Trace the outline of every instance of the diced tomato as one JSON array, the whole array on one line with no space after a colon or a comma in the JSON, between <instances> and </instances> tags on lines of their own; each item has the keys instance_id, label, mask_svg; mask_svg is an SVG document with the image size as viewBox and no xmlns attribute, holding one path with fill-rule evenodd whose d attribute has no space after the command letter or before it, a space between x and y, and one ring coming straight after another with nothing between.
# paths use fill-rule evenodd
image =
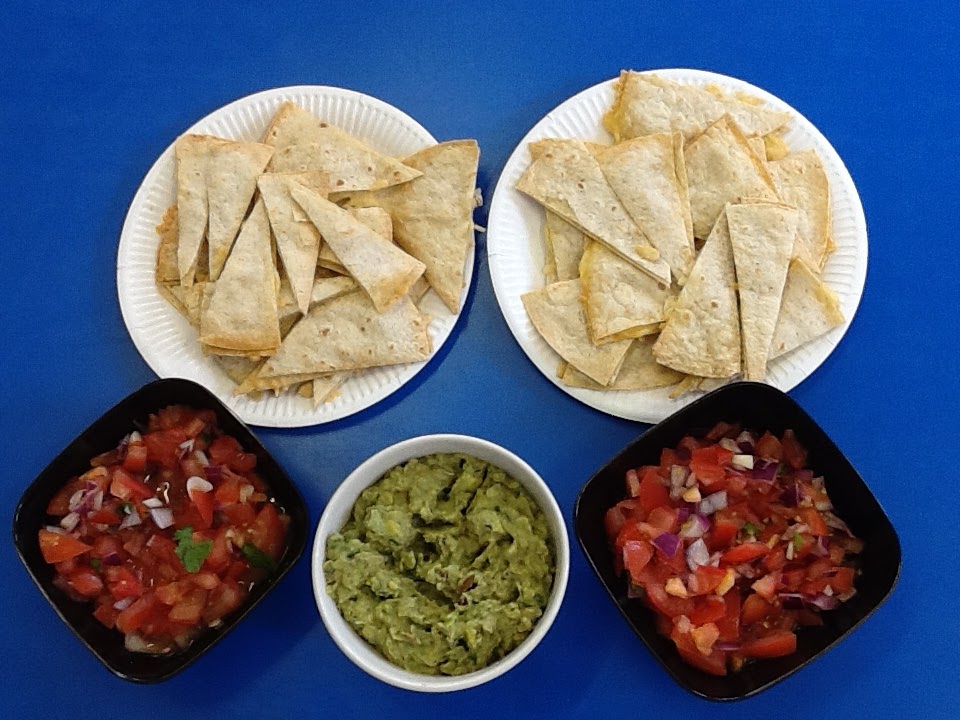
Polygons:
<instances>
[{"instance_id":1,"label":"diced tomato","mask_svg":"<svg viewBox=\"0 0 960 720\"><path fill-rule=\"evenodd\" d=\"M780 442L775 436L767 431L758 441L755 446L754 455L762 458L779 462L782 458L782 447Z\"/></svg>"},{"instance_id":2,"label":"diced tomato","mask_svg":"<svg viewBox=\"0 0 960 720\"><path fill-rule=\"evenodd\" d=\"M707 488L711 488L725 480L725 475L721 460L720 453L729 453L716 445L703 448L694 450L690 463L690 469L696 476L699 482ZM732 455L730 452L727 457L727 462Z\"/></svg>"},{"instance_id":3,"label":"diced tomato","mask_svg":"<svg viewBox=\"0 0 960 720\"><path fill-rule=\"evenodd\" d=\"M775 607L769 603L757 594L749 594L742 603L741 620L744 625L751 625L760 621L768 617L775 611Z\"/></svg>"},{"instance_id":4,"label":"diced tomato","mask_svg":"<svg viewBox=\"0 0 960 720\"><path fill-rule=\"evenodd\" d=\"M830 579L830 585L835 592L841 594L849 592L853 589L855 572L853 568L849 567L840 567Z\"/></svg>"},{"instance_id":5,"label":"diced tomato","mask_svg":"<svg viewBox=\"0 0 960 720\"><path fill-rule=\"evenodd\" d=\"M757 542L747 542L730 549L722 554L720 559L721 563L729 565L737 565L754 560L767 554L769 549L765 544Z\"/></svg>"},{"instance_id":6,"label":"diced tomato","mask_svg":"<svg viewBox=\"0 0 960 720\"><path fill-rule=\"evenodd\" d=\"M644 472L643 476L639 483L638 488L637 497L643 510L649 513L664 506L669 506L670 502L669 492L665 486L661 483L659 474L655 468L647 468Z\"/></svg>"},{"instance_id":7,"label":"diced tomato","mask_svg":"<svg viewBox=\"0 0 960 720\"><path fill-rule=\"evenodd\" d=\"M679 528L678 515L674 509L667 507L656 507L648 516L647 523L658 531L658 533L675 533Z\"/></svg>"},{"instance_id":8,"label":"diced tomato","mask_svg":"<svg viewBox=\"0 0 960 720\"><path fill-rule=\"evenodd\" d=\"M226 536L229 528L222 528L214 535L211 550L203 564L203 569L209 571L219 573L226 569L229 565L231 560L231 555L230 544Z\"/></svg>"},{"instance_id":9,"label":"diced tomato","mask_svg":"<svg viewBox=\"0 0 960 720\"><path fill-rule=\"evenodd\" d=\"M738 423L731 423L724 421L720 421L706 434L705 439L711 442L717 442L723 438L734 438L740 433L741 425Z\"/></svg>"},{"instance_id":10,"label":"diced tomato","mask_svg":"<svg viewBox=\"0 0 960 720\"><path fill-rule=\"evenodd\" d=\"M798 441L792 429L787 429L784 433L781 444L783 455L783 459L793 468L797 470L805 467L807 462L807 453L805 449Z\"/></svg>"},{"instance_id":11,"label":"diced tomato","mask_svg":"<svg viewBox=\"0 0 960 720\"><path fill-rule=\"evenodd\" d=\"M834 567L834 565L829 558L820 558L809 565L806 569L806 578L811 580L820 578L826 576Z\"/></svg>"},{"instance_id":12,"label":"diced tomato","mask_svg":"<svg viewBox=\"0 0 960 720\"><path fill-rule=\"evenodd\" d=\"M677 451L680 456L688 455L692 456L693 450L701 448L704 444L692 436L684 436L679 442L677 446Z\"/></svg>"},{"instance_id":13,"label":"diced tomato","mask_svg":"<svg viewBox=\"0 0 960 720\"><path fill-rule=\"evenodd\" d=\"M798 624L802 626L818 626L823 625L823 620L819 613L806 609L798 610L797 619Z\"/></svg>"},{"instance_id":14,"label":"diced tomato","mask_svg":"<svg viewBox=\"0 0 960 720\"><path fill-rule=\"evenodd\" d=\"M648 600L656 610L672 618L682 615L690 616L696 606L692 598L682 598L670 595L666 592L664 584L654 581L644 585Z\"/></svg>"},{"instance_id":15,"label":"diced tomato","mask_svg":"<svg viewBox=\"0 0 960 720\"><path fill-rule=\"evenodd\" d=\"M230 524L240 527L246 526L254 522L257 514L255 509L249 503L236 503L219 509L224 516L226 521Z\"/></svg>"},{"instance_id":16,"label":"diced tomato","mask_svg":"<svg viewBox=\"0 0 960 720\"><path fill-rule=\"evenodd\" d=\"M178 429L167 429L145 435L144 440L148 453L148 462L156 463L166 468L178 468L178 462L181 451L179 445L187 440L186 434Z\"/></svg>"},{"instance_id":17,"label":"diced tomato","mask_svg":"<svg viewBox=\"0 0 960 720\"><path fill-rule=\"evenodd\" d=\"M661 451L660 468L666 475L674 465L683 465L677 452L670 448L665 448Z\"/></svg>"},{"instance_id":18,"label":"diced tomato","mask_svg":"<svg viewBox=\"0 0 960 720\"><path fill-rule=\"evenodd\" d=\"M101 559L113 554L122 556L124 549L118 537L108 534L98 536L93 544L92 556Z\"/></svg>"},{"instance_id":19,"label":"diced tomato","mask_svg":"<svg viewBox=\"0 0 960 720\"><path fill-rule=\"evenodd\" d=\"M699 595L705 595L714 592L719 586L725 577L727 570L710 566L699 566L692 575L688 584L692 594Z\"/></svg>"},{"instance_id":20,"label":"diced tomato","mask_svg":"<svg viewBox=\"0 0 960 720\"><path fill-rule=\"evenodd\" d=\"M95 597L101 593L104 587L103 582L96 572L89 568L85 569L81 568L73 572L68 579L68 583L73 590L82 596L90 598Z\"/></svg>"},{"instance_id":21,"label":"diced tomato","mask_svg":"<svg viewBox=\"0 0 960 720\"><path fill-rule=\"evenodd\" d=\"M123 518L117 513L115 509L105 507L97 511L90 512L87 516L87 521L94 524L111 525L119 525Z\"/></svg>"},{"instance_id":22,"label":"diced tomato","mask_svg":"<svg viewBox=\"0 0 960 720\"><path fill-rule=\"evenodd\" d=\"M137 479L121 467L117 467L113 469L112 480L110 487L110 493L114 496L123 500L137 501L141 501L154 496L154 492L152 488Z\"/></svg>"},{"instance_id":23,"label":"diced tomato","mask_svg":"<svg viewBox=\"0 0 960 720\"><path fill-rule=\"evenodd\" d=\"M830 536L830 530L820 513L813 507L804 507L800 509L800 514L802 522L807 525L811 534L815 536Z\"/></svg>"},{"instance_id":24,"label":"diced tomato","mask_svg":"<svg viewBox=\"0 0 960 720\"><path fill-rule=\"evenodd\" d=\"M642 541L632 540L625 542L623 550L623 558L624 566L630 574L632 580L635 584L639 584L639 580L643 569L649 562L653 556L653 547L648 541Z\"/></svg>"},{"instance_id":25,"label":"diced tomato","mask_svg":"<svg viewBox=\"0 0 960 720\"><path fill-rule=\"evenodd\" d=\"M785 631L774 631L765 637L747 642L743 644L740 651L747 658L768 658L781 657L795 652L797 644L796 636L793 632Z\"/></svg>"},{"instance_id":26,"label":"diced tomato","mask_svg":"<svg viewBox=\"0 0 960 720\"><path fill-rule=\"evenodd\" d=\"M153 534L146 543L147 548L152 556L162 562L179 564L180 562L175 553L176 545L173 541L161 534Z\"/></svg>"},{"instance_id":27,"label":"diced tomato","mask_svg":"<svg viewBox=\"0 0 960 720\"><path fill-rule=\"evenodd\" d=\"M139 580L130 570L125 567L108 567L105 572L107 579L107 584L110 592L116 600L120 600L130 597L138 597L143 594L143 588Z\"/></svg>"},{"instance_id":28,"label":"diced tomato","mask_svg":"<svg viewBox=\"0 0 960 720\"><path fill-rule=\"evenodd\" d=\"M640 481L638 473L636 469L631 469L626 472L625 477L626 491L628 497L635 497L639 494L640 486Z\"/></svg>"},{"instance_id":29,"label":"diced tomato","mask_svg":"<svg viewBox=\"0 0 960 720\"><path fill-rule=\"evenodd\" d=\"M816 595L823 592L827 586L831 584L830 578L822 577L819 578L805 581L800 585L799 592L805 595Z\"/></svg>"},{"instance_id":30,"label":"diced tomato","mask_svg":"<svg viewBox=\"0 0 960 720\"><path fill-rule=\"evenodd\" d=\"M147 620L154 609L155 603L157 602L153 594L148 594L136 600L128 607L120 612L116 620L116 626L123 633L128 634L135 631Z\"/></svg>"},{"instance_id":31,"label":"diced tomato","mask_svg":"<svg viewBox=\"0 0 960 720\"><path fill-rule=\"evenodd\" d=\"M766 600L771 601L776 596L777 590L780 580L781 571L774 571L753 582L751 586L755 593Z\"/></svg>"},{"instance_id":32,"label":"diced tomato","mask_svg":"<svg viewBox=\"0 0 960 720\"><path fill-rule=\"evenodd\" d=\"M781 569L786 563L785 549L783 545L779 544L773 548L764 559L762 564L768 572Z\"/></svg>"},{"instance_id":33,"label":"diced tomato","mask_svg":"<svg viewBox=\"0 0 960 720\"><path fill-rule=\"evenodd\" d=\"M781 583L784 589L790 592L797 592L801 583L805 580L805 571L802 569L794 569L796 570L783 571L781 577Z\"/></svg>"},{"instance_id":34,"label":"diced tomato","mask_svg":"<svg viewBox=\"0 0 960 720\"><path fill-rule=\"evenodd\" d=\"M207 600L207 591L198 588L191 591L180 600L170 611L168 617L173 622L192 625L200 620L202 612Z\"/></svg>"},{"instance_id":35,"label":"diced tomato","mask_svg":"<svg viewBox=\"0 0 960 720\"><path fill-rule=\"evenodd\" d=\"M720 640L725 641L734 641L739 638L741 609L741 596L739 590L733 589L724 594L723 598L725 605L725 613L723 618L717 621L717 625L720 632Z\"/></svg>"},{"instance_id":36,"label":"diced tomato","mask_svg":"<svg viewBox=\"0 0 960 720\"><path fill-rule=\"evenodd\" d=\"M221 504L235 503L239 501L240 485L240 480L236 478L224 478L214 492L215 499ZM621 517L626 517L619 505L611 510L617 509ZM615 536L615 532L610 536Z\"/></svg>"},{"instance_id":37,"label":"diced tomato","mask_svg":"<svg viewBox=\"0 0 960 720\"><path fill-rule=\"evenodd\" d=\"M194 476L205 478L205 467L195 453L188 453L180 462L180 466L183 476L187 478Z\"/></svg>"},{"instance_id":38,"label":"diced tomato","mask_svg":"<svg viewBox=\"0 0 960 720\"><path fill-rule=\"evenodd\" d=\"M726 605L722 597L715 595L709 595L698 599L694 609L689 617L691 622L695 625L717 622L726 616Z\"/></svg>"},{"instance_id":39,"label":"diced tomato","mask_svg":"<svg viewBox=\"0 0 960 720\"><path fill-rule=\"evenodd\" d=\"M284 549L286 529L274 505L267 502L260 511L250 531L250 541L259 549L275 561L279 561Z\"/></svg>"},{"instance_id":40,"label":"diced tomato","mask_svg":"<svg viewBox=\"0 0 960 720\"><path fill-rule=\"evenodd\" d=\"M167 584L161 585L156 588L155 593L158 600L165 605L172 606L178 603L182 598L184 594L183 586L177 582L172 582Z\"/></svg>"},{"instance_id":41,"label":"diced tomato","mask_svg":"<svg viewBox=\"0 0 960 720\"><path fill-rule=\"evenodd\" d=\"M703 655L697 648L695 643L688 633L674 632L671 636L681 657L688 663L707 673L720 676L726 675L726 653L714 649L709 655Z\"/></svg>"},{"instance_id":42,"label":"diced tomato","mask_svg":"<svg viewBox=\"0 0 960 720\"><path fill-rule=\"evenodd\" d=\"M618 506L614 506L607 511L604 518L605 530L608 540L612 545L615 541L617 536L626 523L626 518L623 512ZM218 488L215 494L216 499L221 502L220 497L220 488Z\"/></svg>"},{"instance_id":43,"label":"diced tomato","mask_svg":"<svg viewBox=\"0 0 960 720\"><path fill-rule=\"evenodd\" d=\"M217 574L210 572L199 572L191 575L189 580L197 587L206 590L212 590L219 586L221 581Z\"/></svg>"},{"instance_id":44,"label":"diced tomato","mask_svg":"<svg viewBox=\"0 0 960 720\"><path fill-rule=\"evenodd\" d=\"M713 525L706 538L706 542L711 551L715 552L727 548L736 536L743 523L732 519L726 519L720 514L724 511L719 511L715 516L715 520Z\"/></svg>"},{"instance_id":45,"label":"diced tomato","mask_svg":"<svg viewBox=\"0 0 960 720\"><path fill-rule=\"evenodd\" d=\"M238 608L245 598L246 593L242 587L238 586L236 582L226 581L210 593L208 603L202 612L203 621L209 625L221 619Z\"/></svg>"},{"instance_id":46,"label":"diced tomato","mask_svg":"<svg viewBox=\"0 0 960 720\"><path fill-rule=\"evenodd\" d=\"M70 511L69 506L69 502L71 498L77 491L85 488L86 482L77 478L69 483L59 490L49 502L46 510L47 514L59 517L67 515Z\"/></svg>"},{"instance_id":47,"label":"diced tomato","mask_svg":"<svg viewBox=\"0 0 960 720\"><path fill-rule=\"evenodd\" d=\"M192 490L187 493L197 509L200 517L202 520L201 527L205 529L210 528L213 522L214 504L214 498L212 492L203 492L199 490Z\"/></svg>"},{"instance_id":48,"label":"diced tomato","mask_svg":"<svg viewBox=\"0 0 960 720\"><path fill-rule=\"evenodd\" d=\"M244 453L238 441L231 436L223 435L215 439L210 446L208 452L211 462L215 465L226 465L236 472L242 473L253 469L256 465L256 455Z\"/></svg>"},{"instance_id":49,"label":"diced tomato","mask_svg":"<svg viewBox=\"0 0 960 720\"><path fill-rule=\"evenodd\" d=\"M143 472L146 467L148 453L146 445L142 442L129 443L122 465L127 471L134 472Z\"/></svg>"},{"instance_id":50,"label":"diced tomato","mask_svg":"<svg viewBox=\"0 0 960 720\"><path fill-rule=\"evenodd\" d=\"M91 546L68 535L62 535L42 528L38 534L40 549L45 561L50 564L62 562L92 550Z\"/></svg>"},{"instance_id":51,"label":"diced tomato","mask_svg":"<svg viewBox=\"0 0 960 720\"><path fill-rule=\"evenodd\" d=\"M206 429L206 423L203 418L195 416L186 423L183 427L185 434L190 438L194 438L201 434Z\"/></svg>"},{"instance_id":52,"label":"diced tomato","mask_svg":"<svg viewBox=\"0 0 960 720\"><path fill-rule=\"evenodd\" d=\"M100 454L91 459L91 467L103 467L115 465L121 461L122 453L119 447Z\"/></svg>"},{"instance_id":53,"label":"diced tomato","mask_svg":"<svg viewBox=\"0 0 960 720\"><path fill-rule=\"evenodd\" d=\"M112 629L115 625L119 613L110 602L98 603L93 616L106 627Z\"/></svg>"}]
</instances>

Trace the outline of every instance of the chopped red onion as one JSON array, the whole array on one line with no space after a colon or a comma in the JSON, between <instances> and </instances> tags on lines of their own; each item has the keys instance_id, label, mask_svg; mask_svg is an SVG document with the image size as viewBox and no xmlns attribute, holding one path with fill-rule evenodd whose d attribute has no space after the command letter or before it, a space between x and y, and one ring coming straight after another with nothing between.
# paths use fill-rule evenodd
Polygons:
<instances>
[{"instance_id":1,"label":"chopped red onion","mask_svg":"<svg viewBox=\"0 0 960 720\"><path fill-rule=\"evenodd\" d=\"M738 443L734 440L730 438L724 438L720 439L719 444L724 449L735 453L739 453L740 449Z\"/></svg>"},{"instance_id":2,"label":"chopped red onion","mask_svg":"<svg viewBox=\"0 0 960 720\"><path fill-rule=\"evenodd\" d=\"M221 481L222 477L222 470L221 466L215 466L209 465L204 468L204 473L207 480L213 483L217 483Z\"/></svg>"},{"instance_id":3,"label":"chopped red onion","mask_svg":"<svg viewBox=\"0 0 960 720\"><path fill-rule=\"evenodd\" d=\"M734 467L746 470L752 470L756 460L752 454L736 454L732 457L731 462Z\"/></svg>"},{"instance_id":4,"label":"chopped red onion","mask_svg":"<svg viewBox=\"0 0 960 720\"><path fill-rule=\"evenodd\" d=\"M757 458L754 463L752 474L754 479L760 480L766 482L773 482L776 478L778 467L778 463Z\"/></svg>"},{"instance_id":5,"label":"chopped red onion","mask_svg":"<svg viewBox=\"0 0 960 720\"><path fill-rule=\"evenodd\" d=\"M739 651L741 647L741 643L734 641L718 641L713 646L714 649L724 652L735 652Z\"/></svg>"},{"instance_id":6,"label":"chopped red onion","mask_svg":"<svg viewBox=\"0 0 960 720\"><path fill-rule=\"evenodd\" d=\"M797 507L803 495L801 487L798 483L795 482L786 489L780 494L780 502L786 507Z\"/></svg>"},{"instance_id":7,"label":"chopped red onion","mask_svg":"<svg viewBox=\"0 0 960 720\"><path fill-rule=\"evenodd\" d=\"M91 510L98 511L102 508L104 495L103 491L97 490L93 495L91 501Z\"/></svg>"},{"instance_id":8,"label":"chopped red onion","mask_svg":"<svg viewBox=\"0 0 960 720\"><path fill-rule=\"evenodd\" d=\"M699 502L698 512L704 515L710 515L716 511L727 507L728 500L726 491L719 491L708 496Z\"/></svg>"},{"instance_id":9,"label":"chopped red onion","mask_svg":"<svg viewBox=\"0 0 960 720\"><path fill-rule=\"evenodd\" d=\"M758 573L756 569L749 563L745 563L736 567L735 569L738 575L742 576L748 579L752 579L756 577Z\"/></svg>"},{"instance_id":10,"label":"chopped red onion","mask_svg":"<svg viewBox=\"0 0 960 720\"><path fill-rule=\"evenodd\" d=\"M135 510L125 515L119 527L121 529L138 526L142 524L142 521L139 515Z\"/></svg>"},{"instance_id":11,"label":"chopped red onion","mask_svg":"<svg viewBox=\"0 0 960 720\"><path fill-rule=\"evenodd\" d=\"M853 539L854 535L844 521L831 512L827 511L822 513L823 520L830 528L840 530Z\"/></svg>"},{"instance_id":12,"label":"chopped red onion","mask_svg":"<svg viewBox=\"0 0 960 720\"><path fill-rule=\"evenodd\" d=\"M122 611L127 608L134 602L135 598L131 597L126 597L114 603L113 608L117 610Z\"/></svg>"},{"instance_id":13,"label":"chopped red onion","mask_svg":"<svg viewBox=\"0 0 960 720\"><path fill-rule=\"evenodd\" d=\"M821 593L812 598L807 598L807 601L821 610L831 610L836 608L839 604L839 600L835 597Z\"/></svg>"},{"instance_id":14,"label":"chopped red onion","mask_svg":"<svg viewBox=\"0 0 960 720\"><path fill-rule=\"evenodd\" d=\"M191 438L183 442L178 446L180 451L179 454L179 460L183 460L187 455L193 451L194 447L194 439Z\"/></svg>"},{"instance_id":15,"label":"chopped red onion","mask_svg":"<svg viewBox=\"0 0 960 720\"><path fill-rule=\"evenodd\" d=\"M743 431L735 439L741 452L749 454L753 454L756 440L750 431Z\"/></svg>"},{"instance_id":16,"label":"chopped red onion","mask_svg":"<svg viewBox=\"0 0 960 720\"><path fill-rule=\"evenodd\" d=\"M199 464L203 466L209 466L209 460L205 453L201 450L194 450L194 457Z\"/></svg>"},{"instance_id":17,"label":"chopped red onion","mask_svg":"<svg viewBox=\"0 0 960 720\"><path fill-rule=\"evenodd\" d=\"M720 551L713 553L710 557L709 561L710 562L706 563L712 567L719 567L720 560L722 555Z\"/></svg>"},{"instance_id":18,"label":"chopped red onion","mask_svg":"<svg viewBox=\"0 0 960 720\"><path fill-rule=\"evenodd\" d=\"M813 549L816 554L821 557L829 555L829 540L823 536L818 536L818 537Z\"/></svg>"},{"instance_id":19,"label":"chopped red onion","mask_svg":"<svg viewBox=\"0 0 960 720\"><path fill-rule=\"evenodd\" d=\"M673 557L677 552L682 544L679 536L671 533L662 533L655 538L652 542L666 557Z\"/></svg>"},{"instance_id":20,"label":"chopped red onion","mask_svg":"<svg viewBox=\"0 0 960 720\"><path fill-rule=\"evenodd\" d=\"M710 554L702 538L699 538L687 548L686 557L687 564L691 571L695 571L700 566L708 564L710 560Z\"/></svg>"},{"instance_id":21,"label":"chopped red onion","mask_svg":"<svg viewBox=\"0 0 960 720\"><path fill-rule=\"evenodd\" d=\"M163 502L158 498L154 497L150 497L142 501L142 504L146 507L150 509L157 509L163 507Z\"/></svg>"},{"instance_id":22,"label":"chopped red onion","mask_svg":"<svg viewBox=\"0 0 960 720\"><path fill-rule=\"evenodd\" d=\"M174 524L173 512L169 508L159 508L155 509L150 509L150 513L153 521L159 529L166 529Z\"/></svg>"},{"instance_id":23,"label":"chopped red onion","mask_svg":"<svg viewBox=\"0 0 960 720\"><path fill-rule=\"evenodd\" d=\"M118 552L109 552L100 559L103 565L113 566L118 565L122 563L122 559Z\"/></svg>"},{"instance_id":24,"label":"chopped red onion","mask_svg":"<svg viewBox=\"0 0 960 720\"><path fill-rule=\"evenodd\" d=\"M197 476L192 476L186 480L186 488L188 492L194 491L198 491L203 493L207 493L213 490L213 485L206 480Z\"/></svg>"},{"instance_id":25,"label":"chopped red onion","mask_svg":"<svg viewBox=\"0 0 960 720\"><path fill-rule=\"evenodd\" d=\"M65 536L69 533L61 527L52 525L47 525L44 529L48 531L56 534Z\"/></svg>"},{"instance_id":26,"label":"chopped red onion","mask_svg":"<svg viewBox=\"0 0 960 720\"><path fill-rule=\"evenodd\" d=\"M73 494L69 500L68 505L70 511L75 512L79 510L86 496L87 491L83 489L79 489ZM93 487L96 487L95 483Z\"/></svg>"},{"instance_id":27,"label":"chopped red onion","mask_svg":"<svg viewBox=\"0 0 960 720\"><path fill-rule=\"evenodd\" d=\"M802 609L804 606L804 601L805 599L803 595L799 593L779 593L778 596L784 609Z\"/></svg>"},{"instance_id":28,"label":"chopped red onion","mask_svg":"<svg viewBox=\"0 0 960 720\"><path fill-rule=\"evenodd\" d=\"M700 538L710 529L710 521L706 516L700 513L696 513L689 516L689 520L685 523L680 533L681 537L688 538Z\"/></svg>"},{"instance_id":29,"label":"chopped red onion","mask_svg":"<svg viewBox=\"0 0 960 720\"><path fill-rule=\"evenodd\" d=\"M71 512L62 518L59 524L65 531L70 532L76 528L80 521L80 515L75 512Z\"/></svg>"},{"instance_id":30,"label":"chopped red onion","mask_svg":"<svg viewBox=\"0 0 960 720\"><path fill-rule=\"evenodd\" d=\"M633 584L633 583L629 581L627 591L627 599L637 599L642 598L644 594L642 588Z\"/></svg>"}]
</instances>

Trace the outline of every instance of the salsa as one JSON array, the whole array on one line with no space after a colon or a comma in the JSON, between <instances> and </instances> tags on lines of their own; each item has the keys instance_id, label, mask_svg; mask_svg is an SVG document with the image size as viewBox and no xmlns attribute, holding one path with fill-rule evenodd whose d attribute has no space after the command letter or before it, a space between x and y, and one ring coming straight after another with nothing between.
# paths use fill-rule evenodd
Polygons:
<instances>
[{"instance_id":1,"label":"salsa","mask_svg":"<svg viewBox=\"0 0 960 720\"><path fill-rule=\"evenodd\" d=\"M215 412L171 405L150 416L147 428L129 433L116 448L91 459L91 470L69 480L46 507L54 522L39 531L38 540L43 558L55 568L54 584L74 600L93 602L96 620L123 633L128 650L158 654L186 648L203 629L216 626L243 603L254 584L262 580L276 565L285 550L289 517L273 502L270 491L256 471L257 456L244 452L236 438L218 431Z\"/></svg>"},{"instance_id":2,"label":"salsa","mask_svg":"<svg viewBox=\"0 0 960 720\"><path fill-rule=\"evenodd\" d=\"M864 545L834 513L822 479L807 468L807 452L789 428L779 438L768 432L761 436L722 421L701 438L685 436L675 448L663 449L659 466L645 466L625 473L627 498L608 510L604 519L617 573L627 575L629 597L642 599L657 615L658 632L671 639L686 662L715 676L740 669L748 660L787 656L796 650L798 627L823 624L819 612L834 608L855 595L855 558Z\"/></svg>"},{"instance_id":3,"label":"salsa","mask_svg":"<svg viewBox=\"0 0 960 720\"><path fill-rule=\"evenodd\" d=\"M328 593L352 627L391 662L408 671L432 675L459 675L484 668L516 648L536 625L549 599L556 567L547 518L523 486L503 470L477 458L460 454L436 454L412 460L396 467L360 495L343 530L328 537L324 567Z\"/></svg>"}]
</instances>

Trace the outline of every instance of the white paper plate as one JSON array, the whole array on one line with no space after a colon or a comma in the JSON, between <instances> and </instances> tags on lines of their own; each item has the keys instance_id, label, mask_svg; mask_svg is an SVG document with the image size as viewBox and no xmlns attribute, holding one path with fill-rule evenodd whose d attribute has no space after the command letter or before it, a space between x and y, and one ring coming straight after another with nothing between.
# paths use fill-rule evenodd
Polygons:
<instances>
[{"instance_id":1,"label":"white paper plate","mask_svg":"<svg viewBox=\"0 0 960 720\"><path fill-rule=\"evenodd\" d=\"M410 380L430 361L358 371L345 383L338 398L314 409L312 400L300 397L291 390L277 397L268 392L258 400L232 396L233 384L216 363L201 352L195 329L157 292L154 281L155 261L159 240L155 229L167 207L175 201L175 167L172 143L150 168L134 198L121 231L117 262L117 283L120 306L126 327L144 360L161 377L186 377L207 386L248 424L275 427L296 427L325 423L354 414L389 396ZM419 123L395 107L358 92L328 86L292 86L264 91L240 99L215 111L189 128L187 132L206 133L237 140L258 140L281 102L289 100L365 141L380 152L401 158L437 142ZM452 315L432 289L420 304L433 319L428 328L435 355L451 333L460 315ZM462 309L472 281L474 254L472 249L465 267L465 283L461 298Z\"/></svg>"},{"instance_id":2,"label":"white paper plate","mask_svg":"<svg viewBox=\"0 0 960 720\"><path fill-rule=\"evenodd\" d=\"M555 375L560 359L536 331L525 311L519 296L544 285L543 207L516 190L514 186L530 163L528 143L547 137L573 138L608 143L613 139L602 125L602 117L614 100L614 79L586 89L558 106L532 128L510 157L500 177L491 202L486 239L490 270L497 299L508 325L524 351L544 375L567 394L596 409L623 418L652 423L658 422L703 394L694 392L671 400L668 388L640 391L597 391L564 386ZM860 199L849 172L832 146L810 122L790 106L769 93L740 80L710 72L688 69L670 69L649 71L678 82L700 85L713 84L728 91L744 91L766 101L774 109L789 111L793 117L784 139L793 150L814 148L822 159L831 187L834 240L838 246L827 262L821 278L838 294L846 323L819 339L773 361L768 367L766 382L787 392L809 376L831 353L845 333L856 312L865 282L868 250L866 224Z\"/></svg>"}]
</instances>

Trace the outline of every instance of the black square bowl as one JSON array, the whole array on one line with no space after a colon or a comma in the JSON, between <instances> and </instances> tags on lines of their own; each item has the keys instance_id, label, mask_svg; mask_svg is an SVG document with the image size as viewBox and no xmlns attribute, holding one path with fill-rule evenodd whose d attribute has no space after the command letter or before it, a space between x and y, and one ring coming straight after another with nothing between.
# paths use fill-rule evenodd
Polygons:
<instances>
[{"instance_id":1,"label":"black square bowl","mask_svg":"<svg viewBox=\"0 0 960 720\"><path fill-rule=\"evenodd\" d=\"M641 435L591 477L577 497L574 513L574 530L588 561L627 623L677 682L696 695L715 701L740 700L772 686L828 650L872 614L889 596L897 581L901 564L901 549L896 530L860 475L820 427L796 402L779 390L763 384L746 382L727 385L693 402ZM747 429L779 435L790 427L808 452L809 465L817 475L822 474L836 513L865 544L856 581L857 595L834 610L822 613L823 627L803 627L798 633L798 651L787 657L754 661L738 672L722 677L707 674L683 662L671 641L657 633L654 613L639 600L627 599L627 580L616 575L604 528L605 511L624 498L624 477L627 469L659 464L661 449L675 446L684 435L702 436L719 421L739 422Z\"/></svg>"},{"instance_id":2,"label":"black square bowl","mask_svg":"<svg viewBox=\"0 0 960 720\"><path fill-rule=\"evenodd\" d=\"M15 514L13 526L14 543L21 560L40 591L74 633L107 668L121 678L140 683L151 683L165 680L184 669L234 628L276 585L298 560L306 544L308 528L307 510L302 497L286 474L252 432L212 393L196 383L182 379L163 379L148 384L114 406L76 438L39 474L22 495ZM183 404L196 409L209 409L215 411L219 428L238 439L244 450L257 455L257 468L279 504L291 518L287 548L274 574L256 585L242 606L225 618L222 625L203 631L187 649L167 655L149 655L126 650L122 633L105 627L94 618L92 602L75 602L53 584L54 569L43 560L37 540L39 529L49 523L46 508L49 501L68 479L89 469L91 458L112 448L139 423L146 423L149 415L170 404Z\"/></svg>"}]
</instances>

